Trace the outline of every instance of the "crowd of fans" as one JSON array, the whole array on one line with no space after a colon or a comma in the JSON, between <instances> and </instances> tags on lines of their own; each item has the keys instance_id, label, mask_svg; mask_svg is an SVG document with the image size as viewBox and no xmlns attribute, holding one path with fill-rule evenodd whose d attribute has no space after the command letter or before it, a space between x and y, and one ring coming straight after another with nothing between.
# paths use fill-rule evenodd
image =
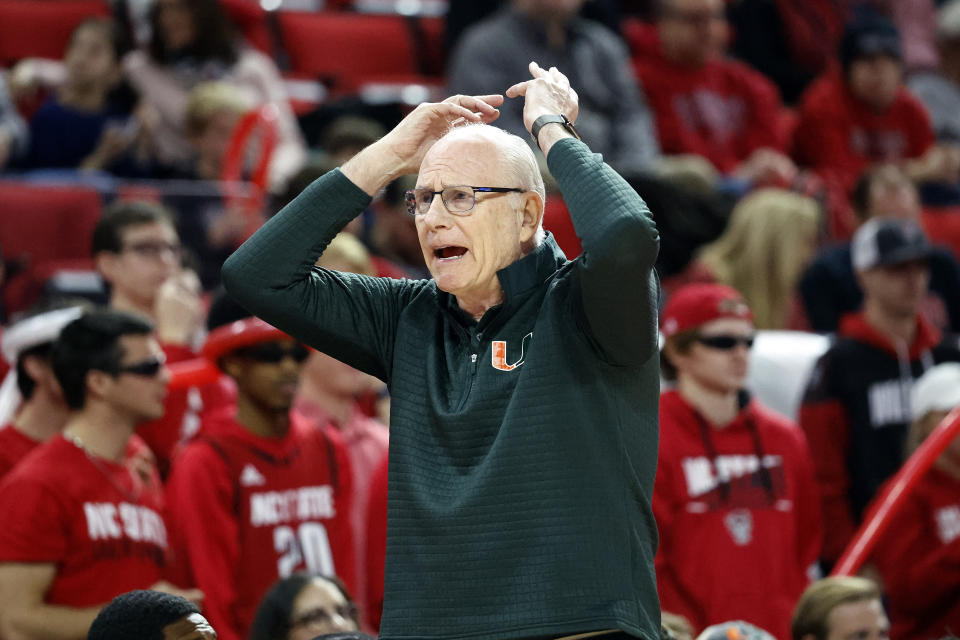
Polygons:
<instances>
[{"instance_id":1,"label":"crowd of fans","mask_svg":"<svg viewBox=\"0 0 960 640\"><path fill-rule=\"evenodd\" d=\"M646 200L661 232L661 360L660 451L653 505L660 534L656 570L665 626L678 638L884 638L924 640L960 631L960 437L947 447L892 519L857 578L822 578L837 562L903 462L960 402L959 236L929 234L930 221L960 214L960 0L761 1L757 0L509 0L487 3L449 1L445 87L452 93L497 94L524 77L529 60L563 69L580 96L579 131ZM244 41L217 0L155 0L149 3L116 1L113 17L90 17L74 28L61 60L23 59L0 76L0 180L55 184L148 185L152 199L118 196L104 210L90 240L90 262L106 294L52 281L33 299L5 297L2 353L9 369L0 393L0 590L0 640L107 637L120 624L142 637L206 637L211 626L221 639L298 640L341 631L377 631L383 598L389 398L385 385L251 317L219 288L219 266L257 225L321 175L375 140L402 116L405 105L370 105L353 95L295 112L278 62ZM391 186L329 246L316 267L383 277L425 277L426 271L401 180ZM829 333L830 343L792 383L804 389L796 415L780 415L746 387L751 348L758 329ZM241 157L238 175L227 176L238 123L253 112L265 127L249 155L268 158L260 185L225 184L224 178L256 181L256 158ZM572 260L580 251L563 204L548 188L546 225ZM496 125L526 138L519 102L508 100ZM214 186L179 198L184 181ZM244 187L266 198L234 197ZM188 379L201 361L206 373Z\"/></svg>"}]
</instances>

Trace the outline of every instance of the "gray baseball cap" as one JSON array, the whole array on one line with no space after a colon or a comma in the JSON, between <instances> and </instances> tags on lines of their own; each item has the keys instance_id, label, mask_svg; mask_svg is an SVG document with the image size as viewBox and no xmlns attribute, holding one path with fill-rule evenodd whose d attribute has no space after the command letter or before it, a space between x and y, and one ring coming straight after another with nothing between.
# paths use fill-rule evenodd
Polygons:
<instances>
[{"instance_id":1,"label":"gray baseball cap","mask_svg":"<svg viewBox=\"0 0 960 640\"><path fill-rule=\"evenodd\" d=\"M930 259L932 248L922 228L913 221L878 217L870 219L859 228L854 235L851 246L851 254L853 266L856 271L863 271L876 266L895 265L913 261Z\"/></svg>"}]
</instances>

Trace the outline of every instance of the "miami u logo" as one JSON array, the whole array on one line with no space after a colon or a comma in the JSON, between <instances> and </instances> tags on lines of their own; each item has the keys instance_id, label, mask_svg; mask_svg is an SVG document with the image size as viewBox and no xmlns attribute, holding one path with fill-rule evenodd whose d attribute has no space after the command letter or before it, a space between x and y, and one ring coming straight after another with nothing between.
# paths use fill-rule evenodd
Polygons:
<instances>
[{"instance_id":1,"label":"miami u logo","mask_svg":"<svg viewBox=\"0 0 960 640\"><path fill-rule=\"evenodd\" d=\"M521 354L519 360L511 364L507 362L507 341L493 341L491 354L492 358L492 366L496 369L503 371L512 371L523 364L525 356L525 349L528 339L532 338L533 333L531 332L524 337L521 344Z\"/></svg>"}]
</instances>

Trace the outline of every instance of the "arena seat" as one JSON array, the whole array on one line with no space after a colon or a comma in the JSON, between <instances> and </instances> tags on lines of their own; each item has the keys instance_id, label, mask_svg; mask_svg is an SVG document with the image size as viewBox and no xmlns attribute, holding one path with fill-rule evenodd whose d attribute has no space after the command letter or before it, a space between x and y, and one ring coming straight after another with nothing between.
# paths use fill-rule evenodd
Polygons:
<instances>
[{"instance_id":1,"label":"arena seat","mask_svg":"<svg viewBox=\"0 0 960 640\"><path fill-rule=\"evenodd\" d=\"M274 46L268 23L267 13L256 0L219 0L221 6L228 17L249 44L263 53L273 56Z\"/></svg>"},{"instance_id":2,"label":"arena seat","mask_svg":"<svg viewBox=\"0 0 960 640\"><path fill-rule=\"evenodd\" d=\"M57 186L0 181L0 201L2 208L0 219L0 242L5 262L15 269L4 288L4 300L8 312L16 311L32 301L23 299L25 290L33 290L17 280L35 282L38 274L52 273L51 265L68 263L71 268L92 267L91 256L92 232L101 215L102 201L99 192L92 188L83 186Z\"/></svg>"},{"instance_id":3,"label":"arena seat","mask_svg":"<svg viewBox=\"0 0 960 640\"><path fill-rule=\"evenodd\" d=\"M791 331L759 331L750 354L750 362L746 386L763 404L795 421L810 374L816 362L830 346L830 338L819 334Z\"/></svg>"},{"instance_id":4,"label":"arena seat","mask_svg":"<svg viewBox=\"0 0 960 640\"><path fill-rule=\"evenodd\" d=\"M960 260L960 207L941 207L935 208L931 207L924 210L922 214L922 225L934 244L945 246L951 249L956 257Z\"/></svg>"},{"instance_id":5,"label":"arena seat","mask_svg":"<svg viewBox=\"0 0 960 640\"><path fill-rule=\"evenodd\" d=\"M413 33L407 17L397 15L363 15L335 12L312 13L285 11L278 15L283 45L289 57L291 72L321 80L337 94L354 92L366 83L434 83L440 80L423 74Z\"/></svg>"},{"instance_id":6,"label":"arena seat","mask_svg":"<svg viewBox=\"0 0 960 640\"><path fill-rule=\"evenodd\" d=\"M109 3L105 0L0 0L0 66L10 66L18 60L29 57L59 59L63 56L70 36L75 27L86 18L111 15Z\"/></svg>"}]
</instances>

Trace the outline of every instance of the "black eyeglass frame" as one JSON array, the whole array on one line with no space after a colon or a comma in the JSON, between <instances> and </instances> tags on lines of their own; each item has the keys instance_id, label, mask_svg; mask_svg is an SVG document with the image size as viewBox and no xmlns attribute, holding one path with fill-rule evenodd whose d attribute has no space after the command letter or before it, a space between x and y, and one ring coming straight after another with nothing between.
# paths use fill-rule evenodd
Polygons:
<instances>
[{"instance_id":1,"label":"black eyeglass frame","mask_svg":"<svg viewBox=\"0 0 960 640\"><path fill-rule=\"evenodd\" d=\"M472 211L476 205L476 193L505 193L512 192L525 193L527 189L499 187L487 187L467 185L452 185L438 191L433 191L425 187L416 188L407 190L404 195L404 200L408 213L413 216L425 214L431 205L434 197L439 195L447 211L454 215L465 215ZM470 206L465 209L452 209L443 193L449 190L460 190L471 189L472 200ZM418 211L417 197L418 193L425 195L430 194L430 201L424 201L423 211Z\"/></svg>"},{"instance_id":2,"label":"black eyeglass frame","mask_svg":"<svg viewBox=\"0 0 960 640\"><path fill-rule=\"evenodd\" d=\"M748 349L752 348L756 338L756 335L742 336L738 336L725 334L707 336L697 335L695 339L699 343L710 348L725 351L734 350L738 345L743 345Z\"/></svg>"}]
</instances>

